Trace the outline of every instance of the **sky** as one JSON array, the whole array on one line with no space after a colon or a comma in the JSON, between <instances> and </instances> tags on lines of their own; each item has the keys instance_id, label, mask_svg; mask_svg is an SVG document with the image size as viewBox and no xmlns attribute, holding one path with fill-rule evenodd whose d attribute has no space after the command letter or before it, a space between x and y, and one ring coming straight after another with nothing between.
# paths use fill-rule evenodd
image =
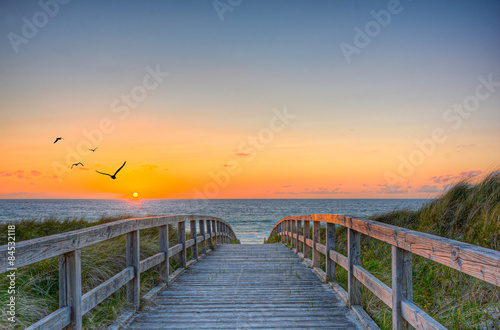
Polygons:
<instances>
[{"instance_id":1,"label":"sky","mask_svg":"<svg viewBox=\"0 0 500 330\"><path fill-rule=\"evenodd\" d=\"M143 198L434 198L461 179L477 180L500 168L500 5L499 1L376 1L276 0L154 1L10 0L0 2L0 198L132 198L134 192ZM114 180L95 171L112 174L126 161Z\"/></svg>"}]
</instances>

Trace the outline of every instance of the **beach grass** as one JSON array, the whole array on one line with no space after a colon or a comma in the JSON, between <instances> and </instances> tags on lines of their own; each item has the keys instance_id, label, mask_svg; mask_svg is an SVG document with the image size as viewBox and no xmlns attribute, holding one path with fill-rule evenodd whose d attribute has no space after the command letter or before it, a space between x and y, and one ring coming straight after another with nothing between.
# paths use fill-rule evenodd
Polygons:
<instances>
[{"instance_id":1,"label":"beach grass","mask_svg":"<svg viewBox=\"0 0 500 330\"><path fill-rule=\"evenodd\" d=\"M58 258L51 258L34 264L18 268L16 276L16 324L12 325L7 322L0 322L0 329L23 329L58 309L59 284L58 273ZM118 273L126 267L126 236L122 235L81 249L82 285L82 295ZM103 217L97 221L93 222L82 219L71 219L59 220L55 218L49 218L43 221L35 219L16 222L16 240L21 241L66 232L128 218L133 218L134 216L127 214L115 217ZM97 329L104 328L128 308L124 286L87 313L83 318L83 326L88 329ZM158 253L158 228L140 230L140 248L141 260ZM141 297L160 282L159 266L141 273ZM0 316L1 320L7 320L7 308L6 304L10 296L7 292L8 280L7 276L0 276ZM170 225L169 236L170 247L178 243L177 230ZM177 257L172 257L170 261L170 272L175 271L179 265ZM7 232L7 224L0 224L0 232ZM6 239L2 238L0 245L6 244ZM188 249L187 258L191 257L191 249ZM190 239L188 231L186 238Z\"/></svg>"},{"instance_id":2,"label":"beach grass","mask_svg":"<svg viewBox=\"0 0 500 330\"><path fill-rule=\"evenodd\" d=\"M418 210L397 210L387 213L374 215L370 219L397 226L448 238L500 251L500 174L496 172L487 176L476 185L466 181L459 182L438 198L427 203ZM496 286L419 256L413 254L413 302L446 327L452 329L500 329L500 288ZM361 266L391 288L391 245L362 235L361 242ZM391 309L362 285L362 306L382 329L392 329ZM339 226L336 230L336 250L346 256L347 252L347 229ZM335 280L347 291L347 271L337 265ZM281 239L276 235L272 235L267 243L276 243ZM325 245L326 229L321 227L321 242ZM325 257L322 256L321 268L325 271Z\"/></svg>"}]
</instances>

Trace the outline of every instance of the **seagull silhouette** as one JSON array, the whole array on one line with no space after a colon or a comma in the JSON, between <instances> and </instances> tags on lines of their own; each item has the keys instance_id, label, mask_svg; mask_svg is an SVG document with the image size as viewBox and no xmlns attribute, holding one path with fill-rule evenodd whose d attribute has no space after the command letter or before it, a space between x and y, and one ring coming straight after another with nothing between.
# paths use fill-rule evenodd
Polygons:
<instances>
[{"instance_id":1,"label":"seagull silhouette","mask_svg":"<svg viewBox=\"0 0 500 330\"><path fill-rule=\"evenodd\" d=\"M61 137L57 137L55 141L54 140L54 144L60 140L64 139Z\"/></svg>"},{"instance_id":2,"label":"seagull silhouette","mask_svg":"<svg viewBox=\"0 0 500 330\"><path fill-rule=\"evenodd\" d=\"M106 173L100 172L96 170L96 172L101 174L110 176L112 180L113 179L116 179L116 174L125 166L126 162L126 160L121 167L112 175Z\"/></svg>"},{"instance_id":3,"label":"seagull silhouette","mask_svg":"<svg viewBox=\"0 0 500 330\"><path fill-rule=\"evenodd\" d=\"M90 151L95 152L95 150L99 147L97 147L93 149L89 149Z\"/></svg>"},{"instance_id":4,"label":"seagull silhouette","mask_svg":"<svg viewBox=\"0 0 500 330\"><path fill-rule=\"evenodd\" d=\"M71 169L75 166L82 165L80 166L84 166L84 164L80 162L78 163L72 164Z\"/></svg>"}]
</instances>

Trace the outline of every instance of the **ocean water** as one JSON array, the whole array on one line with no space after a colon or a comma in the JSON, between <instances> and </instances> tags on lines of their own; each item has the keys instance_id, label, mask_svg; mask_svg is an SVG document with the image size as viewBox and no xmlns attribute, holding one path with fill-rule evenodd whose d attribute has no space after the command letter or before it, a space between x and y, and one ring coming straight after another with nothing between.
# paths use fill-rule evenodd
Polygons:
<instances>
[{"instance_id":1,"label":"ocean water","mask_svg":"<svg viewBox=\"0 0 500 330\"><path fill-rule=\"evenodd\" d=\"M201 201L195 200L173 200L169 199L129 200L56 199L24 200L20 199L14 200L0 199L0 222L14 222L24 219L38 219L42 220L52 216L61 219L85 218L90 221L98 220L102 216L113 216L128 214L140 217L151 215L193 214L216 216L228 222L232 227L242 243L262 243L268 236L274 224L282 218L289 215L301 215L323 213L341 214L367 218L377 213L383 213L392 211L396 209L406 209L415 210L421 207L429 199L254 199L210 200Z\"/></svg>"}]
</instances>

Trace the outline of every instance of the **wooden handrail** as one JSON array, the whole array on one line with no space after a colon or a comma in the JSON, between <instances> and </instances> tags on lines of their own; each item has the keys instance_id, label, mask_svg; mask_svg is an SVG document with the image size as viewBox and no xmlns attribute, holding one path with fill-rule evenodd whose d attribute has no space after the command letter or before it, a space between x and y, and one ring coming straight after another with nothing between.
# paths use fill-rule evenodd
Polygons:
<instances>
[{"instance_id":1,"label":"wooden handrail","mask_svg":"<svg viewBox=\"0 0 500 330\"><path fill-rule=\"evenodd\" d=\"M139 308L140 294L140 273L160 264L161 277L163 281L168 283L169 275L169 260L174 255L179 254L179 263L182 269L187 266L186 257L188 248L192 248L192 256L194 260L215 246L221 244L229 243L237 238L230 225L221 219L212 216L194 215L172 215L168 216L127 219L73 231L20 242L16 243L16 269L25 266L50 258L59 256L59 309L26 329L82 329L82 316L123 286L127 285L127 300L134 308ZM127 235L126 260L126 268L100 285L83 295L81 291L81 249L94 244L116 237L121 235ZM139 255L139 231L145 229L159 227L159 252L141 261ZM8 245L2 245L0 249L0 273L8 272ZM168 225L177 225L179 242L175 246L169 247L169 234ZM186 222L190 223L192 238L186 241ZM201 243L201 248L198 252L198 243ZM198 236L197 221L200 236ZM205 235L205 225L208 233Z\"/></svg>"},{"instance_id":2,"label":"wooden handrail","mask_svg":"<svg viewBox=\"0 0 500 330\"><path fill-rule=\"evenodd\" d=\"M356 310L360 304L360 283L366 287L392 309L393 329L402 329L409 324L418 329L446 329L413 303L412 282L412 254L416 254L500 287L500 252L442 237L403 228L371 220L335 214L312 214L310 215L288 216L278 221L271 231L269 237L274 233L280 236L283 244L291 243L291 247L302 257L306 259L316 271L328 281L335 278L334 264L337 264L348 271L348 291L346 299L347 305ZM392 245L392 288L390 288L360 266L360 233ZM334 224L348 228L347 257L335 251L335 235ZM326 246L319 243L319 230L321 221L327 224ZM326 273L321 270L318 262L320 253L327 256ZM310 225L313 221L313 240L309 238ZM311 246L314 255L310 261L309 250ZM299 244L303 245L301 254Z\"/></svg>"}]
</instances>

